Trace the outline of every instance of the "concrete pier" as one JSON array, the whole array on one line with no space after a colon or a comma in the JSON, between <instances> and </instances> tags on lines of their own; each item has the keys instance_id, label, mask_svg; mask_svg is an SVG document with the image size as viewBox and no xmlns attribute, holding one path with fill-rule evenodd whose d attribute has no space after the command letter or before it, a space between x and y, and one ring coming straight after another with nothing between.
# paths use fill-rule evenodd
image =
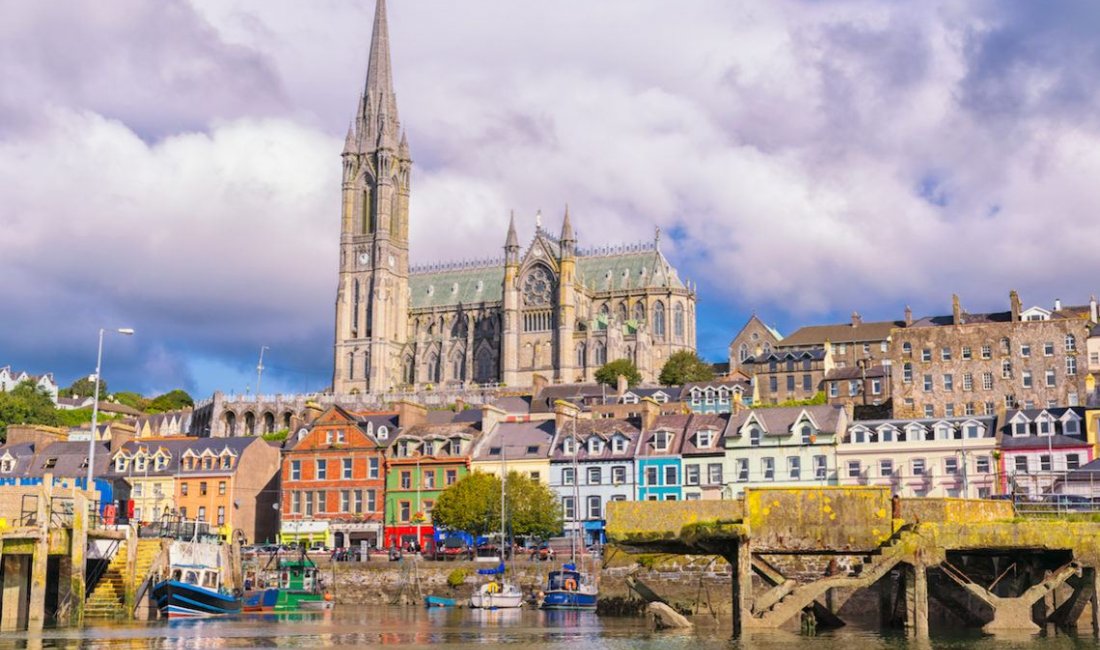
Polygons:
<instances>
[{"instance_id":1,"label":"concrete pier","mask_svg":"<svg viewBox=\"0 0 1100 650\"><path fill-rule=\"evenodd\" d=\"M870 589L867 600L878 603L878 623L884 627L900 624L914 638L929 637L930 602L935 601L940 615L990 633L1038 631L1045 626L1072 630L1084 616L1090 616L1094 632L1100 635L1100 523L1017 519L1011 502L950 499L892 499L888 488L871 487L794 489L749 489L741 500L698 502L622 502L609 504L607 530L610 541L629 551L719 555L731 563L734 634L753 628L794 628L800 621L814 630L845 625L835 606L846 595Z\"/></svg>"}]
</instances>

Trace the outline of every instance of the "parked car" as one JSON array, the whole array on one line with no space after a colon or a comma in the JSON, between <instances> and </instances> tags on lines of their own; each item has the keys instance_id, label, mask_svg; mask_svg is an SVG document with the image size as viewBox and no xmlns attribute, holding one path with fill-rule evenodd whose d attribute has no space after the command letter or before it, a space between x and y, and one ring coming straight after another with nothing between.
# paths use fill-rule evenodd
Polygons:
<instances>
[{"instance_id":1,"label":"parked car","mask_svg":"<svg viewBox=\"0 0 1100 650\"><path fill-rule=\"evenodd\" d=\"M473 555L469 547L462 538L456 536L445 539L437 554L443 559L455 560L456 559L472 559Z\"/></svg>"},{"instance_id":2,"label":"parked car","mask_svg":"<svg viewBox=\"0 0 1100 650\"><path fill-rule=\"evenodd\" d=\"M532 560L539 560L544 561L553 560L555 553L553 548L546 542L542 542L531 549L529 553L529 558Z\"/></svg>"}]
</instances>

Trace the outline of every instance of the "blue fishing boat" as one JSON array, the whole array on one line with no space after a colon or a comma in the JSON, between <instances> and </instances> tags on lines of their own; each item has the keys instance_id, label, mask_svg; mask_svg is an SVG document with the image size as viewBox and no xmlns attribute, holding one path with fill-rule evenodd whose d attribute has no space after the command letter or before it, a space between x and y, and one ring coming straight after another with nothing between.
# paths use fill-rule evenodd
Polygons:
<instances>
[{"instance_id":1,"label":"blue fishing boat","mask_svg":"<svg viewBox=\"0 0 1100 650\"><path fill-rule=\"evenodd\" d=\"M595 610L598 596L598 588L587 575L577 570L574 564L565 564L560 571L551 571L548 576L547 586L541 606L544 610Z\"/></svg>"},{"instance_id":2,"label":"blue fishing boat","mask_svg":"<svg viewBox=\"0 0 1100 650\"><path fill-rule=\"evenodd\" d=\"M240 613L242 607L242 599L239 594L226 593L221 586L221 572L218 568L199 565L179 565L172 567L171 577L158 583L153 587L152 596L161 614L169 618L214 616Z\"/></svg>"},{"instance_id":3,"label":"blue fishing boat","mask_svg":"<svg viewBox=\"0 0 1100 650\"><path fill-rule=\"evenodd\" d=\"M429 608L446 608L455 607L456 603L455 599L436 596L427 596L425 599L425 606Z\"/></svg>"}]
</instances>

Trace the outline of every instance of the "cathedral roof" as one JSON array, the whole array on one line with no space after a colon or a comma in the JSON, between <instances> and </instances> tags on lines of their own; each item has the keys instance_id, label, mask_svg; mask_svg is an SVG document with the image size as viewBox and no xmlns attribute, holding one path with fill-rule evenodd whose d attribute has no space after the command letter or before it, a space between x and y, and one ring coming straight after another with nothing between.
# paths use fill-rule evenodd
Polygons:
<instances>
[{"instance_id":1,"label":"cathedral roof","mask_svg":"<svg viewBox=\"0 0 1100 650\"><path fill-rule=\"evenodd\" d=\"M644 288L686 288L674 269L660 251L648 244L627 246L605 247L578 251L577 266L579 278L591 292ZM504 265L502 259L478 262L443 264L413 269L410 274L411 308L418 309L497 302L502 300ZM551 246L551 254L557 254L559 242L541 232L539 237Z\"/></svg>"}]
</instances>

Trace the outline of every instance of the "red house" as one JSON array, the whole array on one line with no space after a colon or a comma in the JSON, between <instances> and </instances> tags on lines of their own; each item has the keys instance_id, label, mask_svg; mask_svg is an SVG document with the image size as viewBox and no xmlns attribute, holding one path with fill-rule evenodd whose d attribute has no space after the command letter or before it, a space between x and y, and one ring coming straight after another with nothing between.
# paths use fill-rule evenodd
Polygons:
<instances>
[{"instance_id":1,"label":"red house","mask_svg":"<svg viewBox=\"0 0 1100 650\"><path fill-rule=\"evenodd\" d=\"M386 467L384 451L397 432L399 416L395 413L354 413L333 405L310 424L290 436L284 445L282 463L282 490L280 538L283 543L304 542L311 546L356 547L365 542L372 548L380 548L382 541Z\"/></svg>"}]
</instances>

